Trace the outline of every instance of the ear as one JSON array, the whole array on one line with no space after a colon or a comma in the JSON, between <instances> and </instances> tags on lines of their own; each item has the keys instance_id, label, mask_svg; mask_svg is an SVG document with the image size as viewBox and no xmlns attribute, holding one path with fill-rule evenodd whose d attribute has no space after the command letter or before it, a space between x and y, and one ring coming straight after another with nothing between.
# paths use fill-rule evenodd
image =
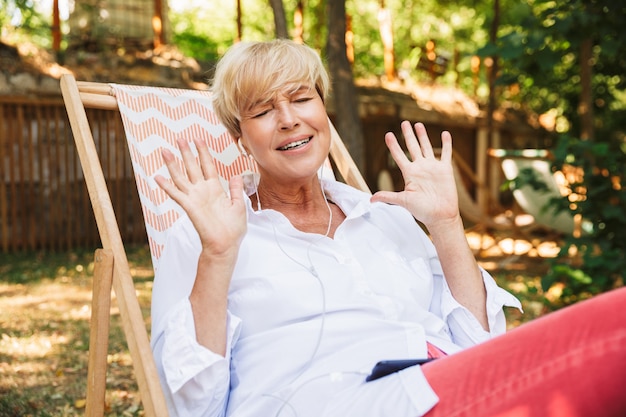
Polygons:
<instances>
[{"instance_id":1,"label":"ear","mask_svg":"<svg viewBox=\"0 0 626 417\"><path fill-rule=\"evenodd\" d=\"M237 145L242 155L247 156L249 155L246 149L243 145L240 137L237 141Z\"/></svg>"}]
</instances>

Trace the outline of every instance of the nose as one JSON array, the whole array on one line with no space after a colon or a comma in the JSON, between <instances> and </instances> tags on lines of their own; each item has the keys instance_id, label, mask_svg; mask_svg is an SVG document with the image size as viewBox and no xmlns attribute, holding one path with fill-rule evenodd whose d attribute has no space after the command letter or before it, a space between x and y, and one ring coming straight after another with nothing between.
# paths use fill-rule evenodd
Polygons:
<instances>
[{"instance_id":1,"label":"nose","mask_svg":"<svg viewBox=\"0 0 626 417\"><path fill-rule=\"evenodd\" d=\"M281 130L289 130L294 128L299 125L299 120L296 113L289 102L282 102L277 106L278 114L278 125Z\"/></svg>"}]
</instances>

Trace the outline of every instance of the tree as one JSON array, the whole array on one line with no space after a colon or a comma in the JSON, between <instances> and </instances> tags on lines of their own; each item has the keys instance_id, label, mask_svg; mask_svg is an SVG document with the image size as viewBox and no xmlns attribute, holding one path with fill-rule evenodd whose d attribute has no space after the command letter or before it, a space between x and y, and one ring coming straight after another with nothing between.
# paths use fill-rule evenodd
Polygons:
<instances>
[{"instance_id":1,"label":"tree","mask_svg":"<svg viewBox=\"0 0 626 417\"><path fill-rule=\"evenodd\" d=\"M495 54L487 58L491 64L487 67L488 73L487 77L488 81L488 93L487 116L488 142L490 145L494 142L493 138L494 130L494 114L498 105L496 97L496 80L499 68L499 56ZM490 42L496 42L498 30L500 23L500 0L494 0L493 7L493 15L489 33Z\"/></svg>"},{"instance_id":2,"label":"tree","mask_svg":"<svg viewBox=\"0 0 626 417\"><path fill-rule=\"evenodd\" d=\"M585 140L594 139L593 104L592 79L593 67L593 40L590 38L585 38L580 43L580 51L579 55L580 65L580 76L581 84L580 97L578 107L578 114L580 118L580 139Z\"/></svg>"},{"instance_id":3,"label":"tree","mask_svg":"<svg viewBox=\"0 0 626 417\"><path fill-rule=\"evenodd\" d=\"M237 9L236 18L236 24L237 30L235 40L235 42L240 42L242 39L242 8L241 1L243 0L237 0L236 5L236 11Z\"/></svg>"},{"instance_id":4,"label":"tree","mask_svg":"<svg viewBox=\"0 0 626 417\"><path fill-rule=\"evenodd\" d=\"M384 51L384 60L385 76L388 81L392 81L396 79L395 56L393 38L392 16L390 10L385 7L385 0L380 0L380 9L378 15L379 29Z\"/></svg>"},{"instance_id":5,"label":"tree","mask_svg":"<svg viewBox=\"0 0 626 417\"><path fill-rule=\"evenodd\" d=\"M327 60L332 81L332 92L331 99L333 99L336 119L335 123L339 134L342 138L350 152L358 168L363 172L365 164L365 149L361 123L358 111L358 98L353 78L352 69L347 57L345 37L346 29L346 15L345 0L330 0L328 4L328 37L326 51Z\"/></svg>"},{"instance_id":6,"label":"tree","mask_svg":"<svg viewBox=\"0 0 626 417\"><path fill-rule=\"evenodd\" d=\"M298 0L294 14L294 41L300 43L304 42L303 38L304 34L304 4L303 0Z\"/></svg>"},{"instance_id":7,"label":"tree","mask_svg":"<svg viewBox=\"0 0 626 417\"><path fill-rule=\"evenodd\" d=\"M37 5L33 5L31 0L0 0L0 37L14 38L14 42L19 42L22 37L44 46L51 45L50 35L51 31L51 25L40 12Z\"/></svg>"},{"instance_id":8,"label":"tree","mask_svg":"<svg viewBox=\"0 0 626 417\"><path fill-rule=\"evenodd\" d=\"M282 0L269 0L270 4L273 11L275 27L275 34L277 38L289 38L287 27L286 17L283 2Z\"/></svg>"},{"instance_id":9,"label":"tree","mask_svg":"<svg viewBox=\"0 0 626 417\"><path fill-rule=\"evenodd\" d=\"M483 51L501 54L504 72L499 80L500 84L517 84L522 86L518 97L509 97L533 108L540 113L555 108L560 117L556 125L558 140L554 149L556 170L568 165L584 175L570 184L572 192L568 199L555 201L555 205L589 221L594 227L586 233L567 237L559 256L551 262L551 271L543 279L544 290L559 281L566 284L562 299L565 304L624 284L626 265L626 195L624 188L626 177L626 78L623 72L626 62L626 38L623 27L626 5L612 0L566 0L559 2L537 0L527 11L520 24L511 25L501 33L496 43L490 45Z\"/></svg>"}]
</instances>

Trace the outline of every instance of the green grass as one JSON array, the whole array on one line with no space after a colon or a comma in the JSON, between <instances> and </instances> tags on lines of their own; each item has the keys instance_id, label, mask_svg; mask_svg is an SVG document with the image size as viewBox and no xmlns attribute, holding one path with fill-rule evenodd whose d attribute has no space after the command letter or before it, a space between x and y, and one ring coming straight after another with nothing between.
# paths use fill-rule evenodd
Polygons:
<instances>
[{"instance_id":1,"label":"green grass","mask_svg":"<svg viewBox=\"0 0 626 417\"><path fill-rule=\"evenodd\" d=\"M93 271L94 249L83 249L66 252L30 252L0 253L0 282L15 284L34 284L45 279L53 279L61 277L90 277ZM151 268L149 251L147 246L136 246L128 248L127 254L130 267Z\"/></svg>"},{"instance_id":2,"label":"green grass","mask_svg":"<svg viewBox=\"0 0 626 417\"><path fill-rule=\"evenodd\" d=\"M0 255L0 417L13 417L80 416L84 415L89 339L90 304L93 268L93 251L73 251L54 253L24 253ZM127 347L114 300L113 300L109 344L106 409L106 416L142 416L142 409ZM149 311L152 274L150 255L146 247L128 248L128 258L147 328L149 328Z\"/></svg>"}]
</instances>

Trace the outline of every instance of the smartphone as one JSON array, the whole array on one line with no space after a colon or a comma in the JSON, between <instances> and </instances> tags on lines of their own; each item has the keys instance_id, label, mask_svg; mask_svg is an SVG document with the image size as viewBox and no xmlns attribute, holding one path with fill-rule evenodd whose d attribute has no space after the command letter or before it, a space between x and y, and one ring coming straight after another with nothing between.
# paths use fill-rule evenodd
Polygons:
<instances>
[{"instance_id":1,"label":"smartphone","mask_svg":"<svg viewBox=\"0 0 626 417\"><path fill-rule=\"evenodd\" d=\"M370 374L366 377L366 382L369 382L399 371L412 366L425 364L435 359L436 358L428 358L426 359L412 359L390 360L386 360L380 361L375 365Z\"/></svg>"}]
</instances>

